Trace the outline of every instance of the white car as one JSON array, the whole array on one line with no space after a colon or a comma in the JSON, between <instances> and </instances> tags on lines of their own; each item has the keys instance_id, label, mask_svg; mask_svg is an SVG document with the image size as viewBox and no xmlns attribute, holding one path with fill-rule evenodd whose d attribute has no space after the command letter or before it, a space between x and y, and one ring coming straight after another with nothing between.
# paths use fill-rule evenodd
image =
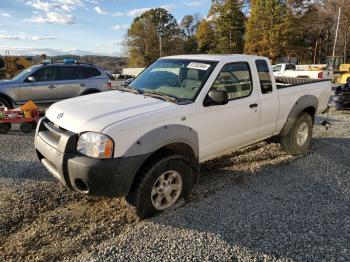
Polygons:
<instances>
[{"instance_id":1,"label":"white car","mask_svg":"<svg viewBox=\"0 0 350 262\"><path fill-rule=\"evenodd\" d=\"M52 105L38 125L35 138L35 146L40 160L50 173L70 189L86 194L120 197L125 196L127 201L136 208L137 213L142 219L175 206L180 200L187 200L194 185L199 178L199 163L234 150L276 136L280 138L283 149L292 154L303 154L309 150L315 116L326 110L331 91L331 83L327 81L309 81L304 84L290 85L288 77L276 85L269 60L265 57L241 55L184 55L161 58L145 70L128 86L115 91L69 99Z\"/></svg>"},{"instance_id":2,"label":"white car","mask_svg":"<svg viewBox=\"0 0 350 262\"><path fill-rule=\"evenodd\" d=\"M275 77L289 77L304 78L319 79L323 79L332 80L333 76L333 72L330 70L325 69L323 70L306 70L300 69L298 68L303 68L303 66L297 66L293 64L283 63L281 64L277 64L272 66L273 72Z\"/></svg>"}]
</instances>

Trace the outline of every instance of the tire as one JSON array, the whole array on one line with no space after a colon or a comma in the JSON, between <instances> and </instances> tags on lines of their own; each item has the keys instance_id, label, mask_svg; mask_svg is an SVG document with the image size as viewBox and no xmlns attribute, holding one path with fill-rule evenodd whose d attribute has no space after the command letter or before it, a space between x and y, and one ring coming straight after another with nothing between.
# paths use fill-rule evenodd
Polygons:
<instances>
[{"instance_id":1,"label":"tire","mask_svg":"<svg viewBox=\"0 0 350 262\"><path fill-rule=\"evenodd\" d=\"M87 92L82 94L81 96L89 95L99 93L99 91L95 90L90 90L92 91L87 91Z\"/></svg>"},{"instance_id":2,"label":"tire","mask_svg":"<svg viewBox=\"0 0 350 262\"><path fill-rule=\"evenodd\" d=\"M34 130L34 126L33 123L23 122L25 123L21 123L20 126L20 130L24 133L29 133L33 131Z\"/></svg>"},{"instance_id":3,"label":"tire","mask_svg":"<svg viewBox=\"0 0 350 262\"><path fill-rule=\"evenodd\" d=\"M137 182L126 198L126 201L131 205L135 207L136 213L140 219L142 219L153 216L158 213L162 212L173 207L182 200L187 201L193 186L193 176L192 169L187 159L181 155L171 154L156 158L150 161L141 173L139 174Z\"/></svg>"},{"instance_id":4,"label":"tire","mask_svg":"<svg viewBox=\"0 0 350 262\"><path fill-rule=\"evenodd\" d=\"M12 107L11 103L7 100L3 98L0 97L0 110L3 110L4 108L5 107L9 109L13 108Z\"/></svg>"},{"instance_id":5,"label":"tire","mask_svg":"<svg viewBox=\"0 0 350 262\"><path fill-rule=\"evenodd\" d=\"M37 126L37 122L34 121L34 122L29 123L32 125L32 129L35 130Z\"/></svg>"},{"instance_id":6,"label":"tire","mask_svg":"<svg viewBox=\"0 0 350 262\"><path fill-rule=\"evenodd\" d=\"M291 129L287 135L281 137L281 146L284 151L290 154L295 155L300 155L306 153L310 148L313 126L313 120L310 114L306 113L302 113L297 119Z\"/></svg>"},{"instance_id":7,"label":"tire","mask_svg":"<svg viewBox=\"0 0 350 262\"><path fill-rule=\"evenodd\" d=\"M9 123L0 123L0 134L6 134L11 128L11 124Z\"/></svg>"}]
</instances>

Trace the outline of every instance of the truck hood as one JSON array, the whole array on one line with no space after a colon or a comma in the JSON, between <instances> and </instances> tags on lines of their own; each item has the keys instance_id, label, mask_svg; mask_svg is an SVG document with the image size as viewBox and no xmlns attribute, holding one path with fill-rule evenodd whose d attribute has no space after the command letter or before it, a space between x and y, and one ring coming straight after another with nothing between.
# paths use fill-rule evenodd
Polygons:
<instances>
[{"instance_id":1,"label":"truck hood","mask_svg":"<svg viewBox=\"0 0 350 262\"><path fill-rule=\"evenodd\" d=\"M55 124L67 130L77 133L89 131L100 132L109 125L119 122L123 120L149 113L155 111L157 111L176 106L175 104L154 98L144 96L139 94L135 94L127 92L113 91L103 92L103 93L88 95L66 100L53 104L46 112L47 118Z\"/></svg>"}]
</instances>

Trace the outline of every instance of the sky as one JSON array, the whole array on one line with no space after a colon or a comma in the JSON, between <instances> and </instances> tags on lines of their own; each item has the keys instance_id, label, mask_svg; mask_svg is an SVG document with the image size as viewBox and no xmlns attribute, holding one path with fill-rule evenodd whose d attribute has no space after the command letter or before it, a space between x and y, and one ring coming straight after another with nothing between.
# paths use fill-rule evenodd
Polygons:
<instances>
[{"instance_id":1,"label":"sky","mask_svg":"<svg viewBox=\"0 0 350 262\"><path fill-rule=\"evenodd\" d=\"M57 55L65 54L90 55L102 55L119 56L123 54L122 41L134 18L149 9L159 7L165 8L180 22L185 14L199 14L204 17L208 14L211 0L149 0L145 1L135 0L0 0L0 54L4 56L5 50L9 50L11 55L34 55L38 54Z\"/></svg>"}]
</instances>

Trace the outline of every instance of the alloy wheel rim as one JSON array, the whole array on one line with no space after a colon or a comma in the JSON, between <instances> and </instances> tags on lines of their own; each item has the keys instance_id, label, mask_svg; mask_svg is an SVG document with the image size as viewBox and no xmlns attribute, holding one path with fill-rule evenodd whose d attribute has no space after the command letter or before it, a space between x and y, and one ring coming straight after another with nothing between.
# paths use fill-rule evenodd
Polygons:
<instances>
[{"instance_id":1,"label":"alloy wheel rim","mask_svg":"<svg viewBox=\"0 0 350 262\"><path fill-rule=\"evenodd\" d=\"M151 201L154 207L158 210L164 210L172 206L176 203L180 196L182 191L183 185L182 178L180 174L176 171L166 171L160 176L154 184L152 188L151 195Z\"/></svg>"},{"instance_id":2,"label":"alloy wheel rim","mask_svg":"<svg viewBox=\"0 0 350 262\"><path fill-rule=\"evenodd\" d=\"M302 122L298 128L297 133L297 143L299 146L303 146L307 141L309 134L309 128L306 122Z\"/></svg>"}]
</instances>

